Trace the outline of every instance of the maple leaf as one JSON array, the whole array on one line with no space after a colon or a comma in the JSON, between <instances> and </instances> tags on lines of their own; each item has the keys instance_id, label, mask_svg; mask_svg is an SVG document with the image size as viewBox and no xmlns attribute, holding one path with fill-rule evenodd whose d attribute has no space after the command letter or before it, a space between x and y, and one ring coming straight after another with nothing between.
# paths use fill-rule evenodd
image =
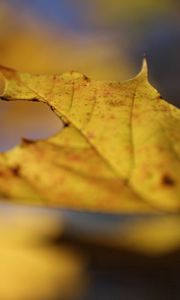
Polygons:
<instances>
[{"instance_id":1,"label":"maple leaf","mask_svg":"<svg viewBox=\"0 0 180 300\"><path fill-rule=\"evenodd\" d=\"M148 81L146 60L144 62L141 72L133 79L123 82L104 82L91 80L82 74L75 72L71 72L60 75L34 75L18 72L1 66L0 93L2 100L20 100L41 101L49 105L52 109L67 125L60 133L46 140L34 141L22 140L22 144L0 155L0 191L1 195L15 200L53 206L57 206L96 211L123 212L179 211L180 205L180 170L179 166L180 148L180 114L179 109L162 100L158 92L152 87Z\"/></svg>"}]
</instances>

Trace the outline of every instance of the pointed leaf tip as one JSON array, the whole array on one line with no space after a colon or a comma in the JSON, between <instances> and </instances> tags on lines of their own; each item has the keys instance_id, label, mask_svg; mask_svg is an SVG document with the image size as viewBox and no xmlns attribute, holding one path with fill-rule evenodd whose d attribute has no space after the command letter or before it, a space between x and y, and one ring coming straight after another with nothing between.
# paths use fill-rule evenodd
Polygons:
<instances>
[{"instance_id":1,"label":"pointed leaf tip","mask_svg":"<svg viewBox=\"0 0 180 300\"><path fill-rule=\"evenodd\" d=\"M137 76L140 77L144 77L142 78L148 79L148 66L147 59L145 58L143 58L142 65L141 69Z\"/></svg>"}]
</instances>

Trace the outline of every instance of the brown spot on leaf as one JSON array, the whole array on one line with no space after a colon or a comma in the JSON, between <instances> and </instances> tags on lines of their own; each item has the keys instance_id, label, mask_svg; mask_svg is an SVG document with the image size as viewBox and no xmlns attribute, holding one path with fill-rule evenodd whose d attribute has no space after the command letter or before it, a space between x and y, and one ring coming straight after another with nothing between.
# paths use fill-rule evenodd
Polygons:
<instances>
[{"instance_id":1,"label":"brown spot on leaf","mask_svg":"<svg viewBox=\"0 0 180 300\"><path fill-rule=\"evenodd\" d=\"M0 171L0 177L4 176L4 172L2 171Z\"/></svg>"},{"instance_id":2,"label":"brown spot on leaf","mask_svg":"<svg viewBox=\"0 0 180 300\"><path fill-rule=\"evenodd\" d=\"M140 114L136 113L133 113L133 119L138 120L140 120Z\"/></svg>"},{"instance_id":3,"label":"brown spot on leaf","mask_svg":"<svg viewBox=\"0 0 180 300\"><path fill-rule=\"evenodd\" d=\"M174 186L175 185L175 181L174 180L170 175L166 174L164 174L162 178L162 184L165 186Z\"/></svg>"},{"instance_id":4,"label":"brown spot on leaf","mask_svg":"<svg viewBox=\"0 0 180 300\"><path fill-rule=\"evenodd\" d=\"M83 77L85 81L90 82L91 81L90 78L83 74Z\"/></svg>"},{"instance_id":5,"label":"brown spot on leaf","mask_svg":"<svg viewBox=\"0 0 180 300\"><path fill-rule=\"evenodd\" d=\"M79 161L80 157L78 155L71 153L73 154L69 154L68 156L68 160L73 161Z\"/></svg>"},{"instance_id":6,"label":"brown spot on leaf","mask_svg":"<svg viewBox=\"0 0 180 300\"><path fill-rule=\"evenodd\" d=\"M115 120L116 119L115 115L111 114L109 117L110 120Z\"/></svg>"},{"instance_id":7,"label":"brown spot on leaf","mask_svg":"<svg viewBox=\"0 0 180 300\"><path fill-rule=\"evenodd\" d=\"M88 130L87 135L89 139L94 139L95 137L94 133L93 132L89 132Z\"/></svg>"},{"instance_id":8,"label":"brown spot on leaf","mask_svg":"<svg viewBox=\"0 0 180 300\"><path fill-rule=\"evenodd\" d=\"M14 166L16 167L12 167L11 170L13 174L13 175L18 176L19 176L20 170L20 166Z\"/></svg>"},{"instance_id":9,"label":"brown spot on leaf","mask_svg":"<svg viewBox=\"0 0 180 300\"><path fill-rule=\"evenodd\" d=\"M110 100L108 99L107 103L112 106L116 107L120 106L124 106L125 105L125 101L117 99L119 100L116 99L114 100L110 99L112 100Z\"/></svg>"}]
</instances>

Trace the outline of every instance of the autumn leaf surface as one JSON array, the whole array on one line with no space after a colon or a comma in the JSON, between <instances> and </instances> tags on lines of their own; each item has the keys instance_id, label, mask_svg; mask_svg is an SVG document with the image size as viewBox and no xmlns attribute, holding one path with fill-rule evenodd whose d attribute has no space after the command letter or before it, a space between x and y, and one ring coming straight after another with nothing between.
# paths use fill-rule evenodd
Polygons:
<instances>
[{"instance_id":1,"label":"autumn leaf surface","mask_svg":"<svg viewBox=\"0 0 180 300\"><path fill-rule=\"evenodd\" d=\"M135 212L168 211L178 212L180 208L180 170L179 166L180 152L180 113L179 109L162 100L160 94L148 83L146 62L144 62L141 72L133 79L122 83L94 81L79 73L75 72L65 73L61 75L32 75L1 67L0 88L1 100L20 100L41 101L49 105L54 112L63 120L66 126L60 133L46 140L34 141L22 140L22 144L7 152L0 154L0 194L10 199L52 206L57 206L96 211L117 212Z\"/></svg>"}]
</instances>

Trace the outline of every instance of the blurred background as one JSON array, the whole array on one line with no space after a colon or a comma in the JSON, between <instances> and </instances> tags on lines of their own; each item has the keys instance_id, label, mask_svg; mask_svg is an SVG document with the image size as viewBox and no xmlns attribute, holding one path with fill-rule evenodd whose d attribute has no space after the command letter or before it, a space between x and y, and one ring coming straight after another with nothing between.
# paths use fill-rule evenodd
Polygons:
<instances>
[{"instance_id":1,"label":"blurred background","mask_svg":"<svg viewBox=\"0 0 180 300\"><path fill-rule=\"evenodd\" d=\"M180 89L179 81L180 75L179 55L180 51L180 2L176 0L125 0L15 0L0 0L0 64L20 70L35 73L61 73L65 71L76 70L84 73L90 77L101 80L123 80L128 79L136 74L140 68L143 56L146 55L148 61L150 80L166 100L178 106L180 105L179 97ZM0 131L0 150L5 150L18 143L21 137L34 138L47 137L58 131L61 125L57 117L43 104L35 103L17 103L0 103L0 120L1 124Z\"/></svg>"}]
</instances>

